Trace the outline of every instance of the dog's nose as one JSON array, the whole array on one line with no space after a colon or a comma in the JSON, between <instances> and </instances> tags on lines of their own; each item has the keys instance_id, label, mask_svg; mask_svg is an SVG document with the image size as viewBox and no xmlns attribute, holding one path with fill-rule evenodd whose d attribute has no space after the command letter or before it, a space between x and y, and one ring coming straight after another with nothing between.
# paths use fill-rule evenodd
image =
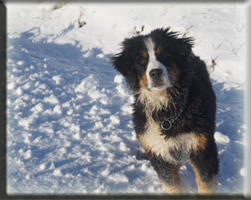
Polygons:
<instances>
[{"instance_id":1,"label":"dog's nose","mask_svg":"<svg viewBox=\"0 0 251 200\"><path fill-rule=\"evenodd\" d=\"M161 76L163 72L162 69L154 69L150 71L149 74L150 76L153 81L157 81Z\"/></svg>"}]
</instances>

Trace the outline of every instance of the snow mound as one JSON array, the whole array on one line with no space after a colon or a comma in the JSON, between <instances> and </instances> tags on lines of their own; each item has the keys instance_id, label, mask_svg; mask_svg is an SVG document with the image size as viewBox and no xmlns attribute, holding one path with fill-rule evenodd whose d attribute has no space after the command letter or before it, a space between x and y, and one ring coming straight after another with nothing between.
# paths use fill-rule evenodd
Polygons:
<instances>
[{"instance_id":1,"label":"snow mound","mask_svg":"<svg viewBox=\"0 0 251 200\"><path fill-rule=\"evenodd\" d=\"M217 143L222 144L228 144L230 141L229 137L225 135L224 135L221 133L217 131L216 130L214 137Z\"/></svg>"},{"instance_id":2,"label":"snow mound","mask_svg":"<svg viewBox=\"0 0 251 200\"><path fill-rule=\"evenodd\" d=\"M127 178L124 174L114 173L116 174L112 174L108 176L108 179L117 183L118 182L129 182L128 176Z\"/></svg>"}]
</instances>

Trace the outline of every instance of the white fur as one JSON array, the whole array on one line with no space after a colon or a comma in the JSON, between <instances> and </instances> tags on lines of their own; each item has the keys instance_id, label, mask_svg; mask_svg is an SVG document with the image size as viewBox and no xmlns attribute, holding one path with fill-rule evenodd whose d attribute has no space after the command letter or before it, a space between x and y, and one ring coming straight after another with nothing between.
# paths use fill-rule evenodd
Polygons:
<instances>
[{"instance_id":1,"label":"white fur","mask_svg":"<svg viewBox=\"0 0 251 200\"><path fill-rule=\"evenodd\" d=\"M167 93L164 91L150 91L147 89L143 87L140 91L139 100L141 103L145 105L145 112L147 116L151 117L154 110L158 111L162 109L164 108L162 107L167 107L169 100Z\"/></svg>"},{"instance_id":2,"label":"white fur","mask_svg":"<svg viewBox=\"0 0 251 200\"><path fill-rule=\"evenodd\" d=\"M169 79L168 73L164 65L157 61L155 54L155 45L151 38L150 37L145 40L145 44L148 52L149 58L149 62L147 67L146 74L148 82L148 89L154 91L161 91L171 86L171 83ZM154 69L162 69L163 73L162 77L161 77L163 81L163 86L159 88L155 87L153 87L153 82L152 84L151 78L149 74L150 71Z\"/></svg>"},{"instance_id":3,"label":"white fur","mask_svg":"<svg viewBox=\"0 0 251 200\"><path fill-rule=\"evenodd\" d=\"M156 154L162 156L163 159L167 161L175 162L179 162L189 158L189 154L191 150L196 148L198 144L198 139L197 139L195 134L193 133L184 134L180 134L175 137L170 138L166 140L164 135L161 135L161 129L160 124L157 123L152 120L149 120L147 124L148 128L144 134L143 133L140 140L143 146L147 147L147 149ZM179 150L183 153L181 157L182 157L182 160L177 160L170 154L170 150L175 150L173 149Z\"/></svg>"}]
</instances>

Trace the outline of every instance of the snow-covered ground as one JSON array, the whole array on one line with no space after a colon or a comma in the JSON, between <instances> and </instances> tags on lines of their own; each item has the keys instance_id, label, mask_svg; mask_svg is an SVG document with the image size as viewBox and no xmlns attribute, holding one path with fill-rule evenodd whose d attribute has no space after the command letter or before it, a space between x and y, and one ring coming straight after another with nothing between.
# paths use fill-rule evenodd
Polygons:
<instances>
[{"instance_id":1,"label":"snow-covered ground","mask_svg":"<svg viewBox=\"0 0 251 200\"><path fill-rule=\"evenodd\" d=\"M147 160L143 160L138 150L139 146L133 127L130 105L134 100L122 77L106 59L119 51L121 41L126 37L137 35L144 25L142 34L148 33L155 28L171 26L172 30L181 31L181 35L195 37L194 53L206 61L208 66L212 65L212 58L216 63L214 71L209 67L211 79L217 98L217 109L215 137L217 143L220 161L220 170L218 178L218 193L243 194L244 180L247 170L244 164L244 150L247 145L246 139L247 127L244 120L244 95L247 88L246 63L246 39L247 25L245 4L205 4L143 3L117 3L110 4L75 2L68 3L56 10L55 3L40 2L34 3L7 3L7 54L7 86L8 90L7 109L7 194L43 193L64 194L120 194L124 193L135 194L160 194L165 193L155 171ZM180 173L186 193L197 193L194 171L187 161L181 168ZM79 23L86 24L79 29Z\"/></svg>"}]
</instances>

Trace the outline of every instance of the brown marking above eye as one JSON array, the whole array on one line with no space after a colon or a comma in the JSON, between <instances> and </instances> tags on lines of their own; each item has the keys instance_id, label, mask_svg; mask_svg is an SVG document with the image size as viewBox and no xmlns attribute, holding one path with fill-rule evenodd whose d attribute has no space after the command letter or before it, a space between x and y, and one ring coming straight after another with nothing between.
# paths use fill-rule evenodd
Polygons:
<instances>
[{"instance_id":1,"label":"brown marking above eye","mask_svg":"<svg viewBox=\"0 0 251 200\"><path fill-rule=\"evenodd\" d=\"M147 52L143 50L139 51L141 52L142 57L147 58Z\"/></svg>"},{"instance_id":2,"label":"brown marking above eye","mask_svg":"<svg viewBox=\"0 0 251 200\"><path fill-rule=\"evenodd\" d=\"M159 56L162 50L162 47L160 46L159 45L156 51L156 52Z\"/></svg>"}]
</instances>

